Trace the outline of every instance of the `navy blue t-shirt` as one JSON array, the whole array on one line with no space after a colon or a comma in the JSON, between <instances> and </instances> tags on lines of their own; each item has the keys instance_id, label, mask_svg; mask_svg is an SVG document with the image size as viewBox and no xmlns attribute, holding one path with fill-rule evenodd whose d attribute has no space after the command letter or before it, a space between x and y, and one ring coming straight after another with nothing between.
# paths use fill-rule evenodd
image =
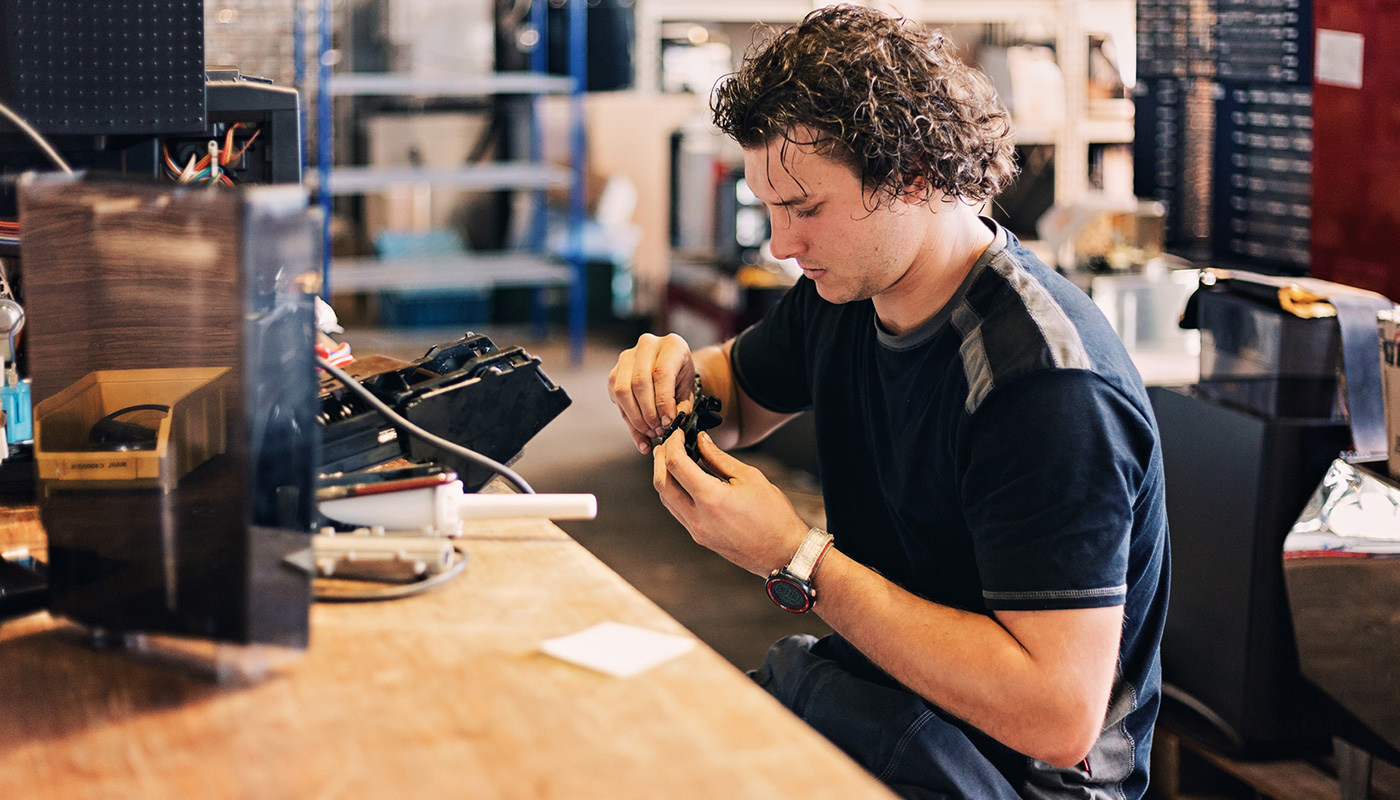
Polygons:
<instances>
[{"instance_id":1,"label":"navy blue t-shirt","mask_svg":"<svg viewBox=\"0 0 1400 800\"><path fill-rule=\"evenodd\" d=\"M1159 644L1166 610L1168 556L1162 461L1156 424L1141 380L1112 328L1082 291L1049 268L996 223L986 220L996 237L949 303L921 328L897 337L879 327L871 301L835 305L821 299L813 283L804 277L763 320L740 335L731 354L734 373L741 389L766 409L786 413L812 409L828 526L840 551L922 598L973 612L1126 606L1117 673L1105 728L1088 759L1089 769L1058 769L1018 754L963 725L978 746L1026 797L1140 797L1145 790L1152 729L1160 699ZM823 643L821 651L874 680L889 680L839 636Z\"/></svg>"}]
</instances>

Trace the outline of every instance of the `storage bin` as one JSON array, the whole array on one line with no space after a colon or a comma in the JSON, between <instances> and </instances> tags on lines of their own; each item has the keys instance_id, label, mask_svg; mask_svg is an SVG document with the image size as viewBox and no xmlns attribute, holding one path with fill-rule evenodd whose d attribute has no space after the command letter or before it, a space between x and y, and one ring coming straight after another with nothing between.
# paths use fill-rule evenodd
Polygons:
<instances>
[{"instance_id":1,"label":"storage bin","mask_svg":"<svg viewBox=\"0 0 1400 800\"><path fill-rule=\"evenodd\" d=\"M401 290L380 292L378 298L380 324L387 327L426 328L456 327L464 329L483 326L490 321L492 312L492 291L488 289L435 289L431 290ZM441 230L418 232L385 230L376 236L375 245L385 269L393 269L393 260L431 256L457 256L466 253L459 238L453 231Z\"/></svg>"},{"instance_id":2,"label":"storage bin","mask_svg":"<svg viewBox=\"0 0 1400 800\"><path fill-rule=\"evenodd\" d=\"M492 311L492 292L488 290L434 290L420 291L382 292L379 297L379 324L388 327L425 328L458 327L468 329L484 327L490 320Z\"/></svg>"},{"instance_id":3,"label":"storage bin","mask_svg":"<svg viewBox=\"0 0 1400 800\"><path fill-rule=\"evenodd\" d=\"M227 443L226 416L230 369L198 367L94 371L39 404L35 411L34 447L37 475L46 493L58 490L125 489L149 489L172 490L182 477L215 455L225 452ZM92 443L93 426L116 411L149 404L169 407L156 426L154 446L149 449L110 449Z\"/></svg>"}]
</instances>

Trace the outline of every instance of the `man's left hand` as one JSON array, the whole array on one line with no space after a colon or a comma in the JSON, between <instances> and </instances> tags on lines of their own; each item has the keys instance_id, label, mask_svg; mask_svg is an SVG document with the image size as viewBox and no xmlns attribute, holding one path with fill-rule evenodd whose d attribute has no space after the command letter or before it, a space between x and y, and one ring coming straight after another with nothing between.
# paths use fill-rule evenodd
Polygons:
<instances>
[{"instance_id":1,"label":"man's left hand","mask_svg":"<svg viewBox=\"0 0 1400 800\"><path fill-rule=\"evenodd\" d=\"M678 431L654 451L654 484L663 504L687 529L695 541L754 574L764 576L789 562L809 527L799 516L785 494L768 480L761 471L734 458L723 451L702 431L698 437L699 450L709 474L686 454L684 434Z\"/></svg>"}]
</instances>

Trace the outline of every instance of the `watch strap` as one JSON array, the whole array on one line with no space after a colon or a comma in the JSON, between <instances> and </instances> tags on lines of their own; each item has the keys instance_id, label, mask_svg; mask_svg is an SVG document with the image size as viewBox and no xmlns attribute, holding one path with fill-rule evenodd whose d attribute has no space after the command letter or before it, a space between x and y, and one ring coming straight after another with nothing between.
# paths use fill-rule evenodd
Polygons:
<instances>
[{"instance_id":1,"label":"watch strap","mask_svg":"<svg viewBox=\"0 0 1400 800\"><path fill-rule=\"evenodd\" d=\"M826 531L817 527L812 527L805 535L798 549L787 567L787 571L795 578L804 582L810 582L813 575L821 559L833 542L834 537Z\"/></svg>"}]
</instances>

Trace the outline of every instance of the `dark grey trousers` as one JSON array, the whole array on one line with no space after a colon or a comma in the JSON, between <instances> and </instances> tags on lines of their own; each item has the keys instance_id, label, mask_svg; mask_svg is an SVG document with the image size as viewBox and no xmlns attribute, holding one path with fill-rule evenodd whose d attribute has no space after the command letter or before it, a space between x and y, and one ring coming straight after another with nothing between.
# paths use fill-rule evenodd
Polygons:
<instances>
[{"instance_id":1,"label":"dark grey trousers","mask_svg":"<svg viewBox=\"0 0 1400 800\"><path fill-rule=\"evenodd\" d=\"M811 649L818 639L808 635L796 635L780 640L771 647L762 666L751 675L765 689L902 797L915 800L1018 800L1018 794L1000 772L976 748L961 730L940 717L913 693L860 679L836 662L814 654Z\"/></svg>"}]
</instances>

